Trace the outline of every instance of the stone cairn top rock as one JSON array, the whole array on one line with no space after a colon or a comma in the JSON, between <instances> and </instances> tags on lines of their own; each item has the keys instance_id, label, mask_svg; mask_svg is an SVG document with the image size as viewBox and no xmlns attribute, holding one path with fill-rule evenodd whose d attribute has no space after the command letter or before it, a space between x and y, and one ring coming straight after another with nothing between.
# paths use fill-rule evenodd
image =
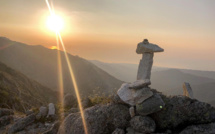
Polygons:
<instances>
[{"instance_id":1,"label":"stone cairn top rock","mask_svg":"<svg viewBox=\"0 0 215 134\"><path fill-rule=\"evenodd\" d=\"M161 48L157 45L155 44L153 44L148 42L148 39L144 39L142 42L138 43L136 51L137 54L141 54L146 53L162 52L165 50Z\"/></svg>"},{"instance_id":2,"label":"stone cairn top rock","mask_svg":"<svg viewBox=\"0 0 215 134\"><path fill-rule=\"evenodd\" d=\"M159 94L153 94L149 85L151 85L150 78L152 65L153 63L153 53L156 52L163 52L164 50L157 45L150 43L149 43L147 39L143 39L145 41L138 43L137 48L136 50L137 54L143 54L143 56L142 60L140 60L139 68L138 69L137 80L131 83L123 83L122 85L117 92L118 95L121 100L131 106L129 113L130 113L131 117L135 116L134 112L136 112L135 107L139 108L137 110L146 115L159 111L165 104Z\"/></svg>"}]
</instances>

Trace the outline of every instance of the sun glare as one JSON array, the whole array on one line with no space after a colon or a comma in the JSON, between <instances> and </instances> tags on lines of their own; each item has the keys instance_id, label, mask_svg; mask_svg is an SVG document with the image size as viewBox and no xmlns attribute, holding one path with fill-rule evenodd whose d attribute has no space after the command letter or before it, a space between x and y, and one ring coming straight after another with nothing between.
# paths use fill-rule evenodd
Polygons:
<instances>
[{"instance_id":1,"label":"sun glare","mask_svg":"<svg viewBox=\"0 0 215 134\"><path fill-rule=\"evenodd\" d=\"M58 49L57 46L51 46L50 49Z\"/></svg>"},{"instance_id":2,"label":"sun glare","mask_svg":"<svg viewBox=\"0 0 215 134\"><path fill-rule=\"evenodd\" d=\"M48 28L53 31L56 32L60 32L63 28L64 24L63 20L60 16L53 14L49 16L48 15L47 22L46 23Z\"/></svg>"}]
</instances>

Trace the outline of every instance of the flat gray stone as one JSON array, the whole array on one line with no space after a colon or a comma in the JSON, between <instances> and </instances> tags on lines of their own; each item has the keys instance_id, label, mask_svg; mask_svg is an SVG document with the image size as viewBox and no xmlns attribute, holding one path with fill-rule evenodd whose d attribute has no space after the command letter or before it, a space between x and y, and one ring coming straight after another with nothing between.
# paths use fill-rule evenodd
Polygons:
<instances>
[{"instance_id":1,"label":"flat gray stone","mask_svg":"<svg viewBox=\"0 0 215 134\"><path fill-rule=\"evenodd\" d=\"M146 80L137 80L134 82L129 84L129 89L140 89L147 86L151 84L150 80L148 79L144 79Z\"/></svg>"},{"instance_id":2,"label":"flat gray stone","mask_svg":"<svg viewBox=\"0 0 215 134\"><path fill-rule=\"evenodd\" d=\"M192 99L193 99L193 92L191 87L189 83L184 82L183 87L183 95L188 97Z\"/></svg>"},{"instance_id":3,"label":"flat gray stone","mask_svg":"<svg viewBox=\"0 0 215 134\"><path fill-rule=\"evenodd\" d=\"M162 99L158 93L154 93L154 95L146 100L140 104L138 104L136 105L136 109L137 113L139 113L141 115L147 115L153 113L154 113L161 110L165 105L164 101Z\"/></svg>"},{"instance_id":4,"label":"flat gray stone","mask_svg":"<svg viewBox=\"0 0 215 134\"><path fill-rule=\"evenodd\" d=\"M163 49L157 45L155 44L150 43L146 44L142 42L141 42L139 43L138 43L136 51L137 54L150 53L158 52L162 52L165 50Z\"/></svg>"},{"instance_id":5,"label":"flat gray stone","mask_svg":"<svg viewBox=\"0 0 215 134\"><path fill-rule=\"evenodd\" d=\"M134 89L129 89L129 83L124 83L117 92L117 93L121 100L130 105L133 106L137 104L139 104L143 102L143 101L147 99L153 95L153 93L150 89L150 88Z\"/></svg>"}]
</instances>

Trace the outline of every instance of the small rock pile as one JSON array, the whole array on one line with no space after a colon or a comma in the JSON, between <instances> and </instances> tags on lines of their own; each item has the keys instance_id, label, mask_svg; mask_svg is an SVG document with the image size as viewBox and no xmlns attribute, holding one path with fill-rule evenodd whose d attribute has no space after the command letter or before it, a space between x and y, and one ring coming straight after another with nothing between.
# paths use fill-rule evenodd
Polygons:
<instances>
[{"instance_id":1,"label":"small rock pile","mask_svg":"<svg viewBox=\"0 0 215 134\"><path fill-rule=\"evenodd\" d=\"M150 81L150 80L145 79L147 80L138 80L132 83L124 83L120 88L117 93L120 99L127 104L131 106L129 111L132 118L135 115L135 111L141 115L147 115L158 111L162 109L165 105L164 101L162 99L158 93L154 93L152 92L150 87L147 87L151 84ZM136 110L135 108L136 106Z\"/></svg>"},{"instance_id":2,"label":"small rock pile","mask_svg":"<svg viewBox=\"0 0 215 134\"><path fill-rule=\"evenodd\" d=\"M11 109L0 108L0 133L15 134L13 133L22 134L29 134L27 133L35 134L39 133L44 134L56 134L60 125L60 123L57 119L56 116L55 106L53 103L49 103L48 107L42 106L39 109L39 111L31 111L33 110L26 111L25 115L20 113L18 113L14 114L13 110Z\"/></svg>"}]
</instances>

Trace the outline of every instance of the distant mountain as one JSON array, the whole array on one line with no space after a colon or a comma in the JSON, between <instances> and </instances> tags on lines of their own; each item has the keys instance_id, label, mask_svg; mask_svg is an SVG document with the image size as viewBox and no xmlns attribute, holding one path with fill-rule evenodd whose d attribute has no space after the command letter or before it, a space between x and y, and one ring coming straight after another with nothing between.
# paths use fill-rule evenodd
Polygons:
<instances>
[{"instance_id":1,"label":"distant mountain","mask_svg":"<svg viewBox=\"0 0 215 134\"><path fill-rule=\"evenodd\" d=\"M191 89L192 88L194 94L194 98L195 98L201 101L210 103L211 104L212 104L211 101L212 103L215 97L215 82L212 83L207 83L199 84L195 84L191 85ZM166 91L165 93L169 95L182 95L183 93L183 89L181 84L181 87L179 87Z\"/></svg>"},{"instance_id":2,"label":"distant mountain","mask_svg":"<svg viewBox=\"0 0 215 134\"><path fill-rule=\"evenodd\" d=\"M173 69L169 68L155 67L153 65L151 80L152 84L151 87L157 89L167 95L182 95L183 93L183 88L182 86L184 82L189 82L194 92L194 97L202 101L207 102L208 102L214 99L215 93L215 72L213 71L202 71L198 70L180 69ZM138 67L138 64L115 63L106 63L98 61L90 61L110 74L119 79L124 81L131 82L136 80L136 76Z\"/></svg>"},{"instance_id":3,"label":"distant mountain","mask_svg":"<svg viewBox=\"0 0 215 134\"><path fill-rule=\"evenodd\" d=\"M196 70L184 69L180 69L182 72L192 74L198 76L206 77L210 78L215 79L215 71L208 71Z\"/></svg>"},{"instance_id":4,"label":"distant mountain","mask_svg":"<svg viewBox=\"0 0 215 134\"><path fill-rule=\"evenodd\" d=\"M193 85L197 85L206 83L215 82L215 80L213 79L208 78L194 75L186 73L183 73L182 71L175 69L168 69L170 70L159 71L152 73L151 79L152 83L152 87L161 91L165 93L165 91L177 88L177 87L181 87L181 90L184 82L187 82L191 84L191 86Z\"/></svg>"},{"instance_id":5,"label":"distant mountain","mask_svg":"<svg viewBox=\"0 0 215 134\"><path fill-rule=\"evenodd\" d=\"M0 61L6 64L12 68L21 72L27 76L52 89L56 91L58 90L58 67L57 54L57 50L52 50L39 45L37 46L32 46L10 40L1 36L0 41ZM93 90L98 90L105 93L111 92L115 90L121 86L122 81L118 80L107 73L93 64L84 59L77 56L73 56L69 54L69 59L72 65L77 82L81 94L89 94L93 92ZM62 51L61 56L63 72L63 78L64 88L66 92L74 92L66 60Z\"/></svg>"},{"instance_id":6,"label":"distant mountain","mask_svg":"<svg viewBox=\"0 0 215 134\"><path fill-rule=\"evenodd\" d=\"M48 88L43 86L37 82L28 78L24 75L8 67L2 63L0 63L0 107L4 107L14 109L20 111L24 111L32 107L38 107L42 105L45 105L51 102L55 103L58 100L57 93Z\"/></svg>"},{"instance_id":7,"label":"distant mountain","mask_svg":"<svg viewBox=\"0 0 215 134\"><path fill-rule=\"evenodd\" d=\"M100 68L107 72L111 75L117 78L118 79L119 79L126 82L131 82L135 81L137 76L138 64L121 63L107 63L95 60L90 60L90 62L91 62ZM152 72L161 71L161 70L165 70L168 68L164 68L158 67L153 66Z\"/></svg>"}]
</instances>

